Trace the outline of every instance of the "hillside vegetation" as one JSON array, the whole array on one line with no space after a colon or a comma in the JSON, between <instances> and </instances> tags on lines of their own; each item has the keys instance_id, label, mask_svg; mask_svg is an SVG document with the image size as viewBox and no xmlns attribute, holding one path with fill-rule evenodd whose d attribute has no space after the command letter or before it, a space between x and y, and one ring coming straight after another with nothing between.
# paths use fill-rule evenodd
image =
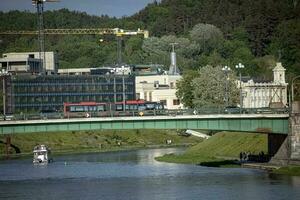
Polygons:
<instances>
[{"instance_id":1,"label":"hillside vegetation","mask_svg":"<svg viewBox=\"0 0 300 200\"><path fill-rule=\"evenodd\" d=\"M106 16L90 16L86 13L70 11L66 9L45 12L45 28L120 28L134 30L140 28L149 30L151 38L144 40L140 37L123 38L123 61L129 64L145 64L154 63L165 64L168 68L169 62L170 42L178 42L176 48L179 66L182 71L195 70L208 64L217 65L234 65L241 61L246 67L245 75L270 77L270 68L274 66L274 62L280 60L287 69L288 77L300 72L300 44L299 40L300 26L300 2L293 0L253 0L226 0L222 1L216 0L163 0L159 2L155 1L135 15L119 19ZM60 68L97 67L116 63L117 43L114 36L46 36L46 51L58 51ZM6 13L0 12L0 30L36 30L36 14L27 12L12 11ZM38 51L37 36L10 36L1 36L0 53L18 51ZM210 24L209 28L198 24ZM98 39L102 39L105 41L100 43ZM206 37L212 35L214 37Z\"/></svg>"}]
</instances>

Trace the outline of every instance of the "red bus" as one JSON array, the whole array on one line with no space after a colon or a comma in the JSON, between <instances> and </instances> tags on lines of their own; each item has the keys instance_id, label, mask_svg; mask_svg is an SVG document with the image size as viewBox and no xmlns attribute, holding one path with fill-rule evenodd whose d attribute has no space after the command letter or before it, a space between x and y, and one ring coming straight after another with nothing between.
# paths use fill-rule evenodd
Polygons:
<instances>
[{"instance_id":1,"label":"red bus","mask_svg":"<svg viewBox=\"0 0 300 200\"><path fill-rule=\"evenodd\" d=\"M86 117L95 116L99 117L102 116L106 116L119 115L119 113L124 112L123 115L130 115L135 114L132 112L138 112L146 110L164 110L164 108L163 104L156 102L147 102L143 100L132 100L128 101L122 102L113 103L93 102L66 103L64 103L64 116L67 117ZM124 104L125 106L125 111L124 108Z\"/></svg>"}]
</instances>

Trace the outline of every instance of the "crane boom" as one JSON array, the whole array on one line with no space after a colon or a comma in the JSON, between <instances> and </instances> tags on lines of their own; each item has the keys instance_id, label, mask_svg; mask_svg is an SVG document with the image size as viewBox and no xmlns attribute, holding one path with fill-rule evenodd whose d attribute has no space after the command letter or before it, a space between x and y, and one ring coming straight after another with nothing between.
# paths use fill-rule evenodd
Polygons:
<instances>
[{"instance_id":1,"label":"crane boom","mask_svg":"<svg viewBox=\"0 0 300 200\"><path fill-rule=\"evenodd\" d=\"M115 35L120 37L130 35L143 35L145 39L149 37L149 33L147 30L143 30L139 29L136 31L129 30L125 30L117 28L109 29L111 28L83 28L81 29L44 29L44 34L51 35L83 35L87 34L96 35ZM39 31L35 31L33 30L31 31L22 30L18 31L4 31L0 32L0 35L34 35L39 34Z\"/></svg>"}]
</instances>

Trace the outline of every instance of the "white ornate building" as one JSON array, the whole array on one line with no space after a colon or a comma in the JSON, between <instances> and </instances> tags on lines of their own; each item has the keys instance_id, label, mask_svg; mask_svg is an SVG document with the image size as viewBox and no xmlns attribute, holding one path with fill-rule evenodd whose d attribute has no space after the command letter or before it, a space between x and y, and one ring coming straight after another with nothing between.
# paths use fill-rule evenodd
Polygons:
<instances>
[{"instance_id":1,"label":"white ornate building","mask_svg":"<svg viewBox=\"0 0 300 200\"><path fill-rule=\"evenodd\" d=\"M255 83L252 79L247 82L242 82L241 88L242 86L243 102L243 108L255 108L270 107L287 106L287 89L288 83L285 82L285 69L281 63L277 63L273 71L273 81L271 82Z\"/></svg>"}]
</instances>

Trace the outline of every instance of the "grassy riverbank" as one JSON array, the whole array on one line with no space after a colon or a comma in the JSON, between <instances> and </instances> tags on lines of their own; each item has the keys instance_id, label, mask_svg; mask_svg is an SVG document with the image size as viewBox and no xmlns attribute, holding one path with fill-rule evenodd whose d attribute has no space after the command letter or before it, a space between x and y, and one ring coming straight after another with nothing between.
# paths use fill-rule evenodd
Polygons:
<instances>
[{"instance_id":1,"label":"grassy riverbank","mask_svg":"<svg viewBox=\"0 0 300 200\"><path fill-rule=\"evenodd\" d=\"M292 166L282 167L276 170L272 171L272 173L285 175L296 176L300 176L300 166L298 166L290 165Z\"/></svg>"},{"instance_id":2,"label":"grassy riverbank","mask_svg":"<svg viewBox=\"0 0 300 200\"><path fill-rule=\"evenodd\" d=\"M166 162L177 163L196 164L208 166L213 167L235 167L239 166L235 161L239 159L239 153L244 151L245 152L250 152L254 154L257 154L262 151L267 153L267 135L263 134L247 133L220 132L214 135L210 138L196 145L189 148L184 154L180 155L168 154L161 157L157 157L156 160ZM272 173L285 175L300 176L300 166L286 166L272 171Z\"/></svg>"},{"instance_id":3,"label":"grassy riverbank","mask_svg":"<svg viewBox=\"0 0 300 200\"><path fill-rule=\"evenodd\" d=\"M70 152L75 153L73 152L109 151L142 148L146 148L166 146L172 146L189 145L201 142L203 140L195 137L186 137L178 136L175 130L104 130L102 131L82 131L47 133L19 134L11 135L11 143L21 150L21 154L31 154L34 146L38 144L44 144L50 147L54 153ZM0 142L0 154L4 155L4 144ZM0 137L0 141L4 142L5 138L2 134ZM170 140L173 142L169 145L166 145L166 140ZM12 153L15 154L15 150L11 149Z\"/></svg>"},{"instance_id":4,"label":"grassy riverbank","mask_svg":"<svg viewBox=\"0 0 300 200\"><path fill-rule=\"evenodd\" d=\"M256 154L262 151L267 152L267 135L263 134L247 133L225 132L221 132L214 135L210 138L188 149L184 154L180 155L169 154L161 157L155 158L159 161L178 163L201 164L213 166L227 166L233 163L232 160L239 159L239 153L244 151L245 152L250 152Z\"/></svg>"}]
</instances>

